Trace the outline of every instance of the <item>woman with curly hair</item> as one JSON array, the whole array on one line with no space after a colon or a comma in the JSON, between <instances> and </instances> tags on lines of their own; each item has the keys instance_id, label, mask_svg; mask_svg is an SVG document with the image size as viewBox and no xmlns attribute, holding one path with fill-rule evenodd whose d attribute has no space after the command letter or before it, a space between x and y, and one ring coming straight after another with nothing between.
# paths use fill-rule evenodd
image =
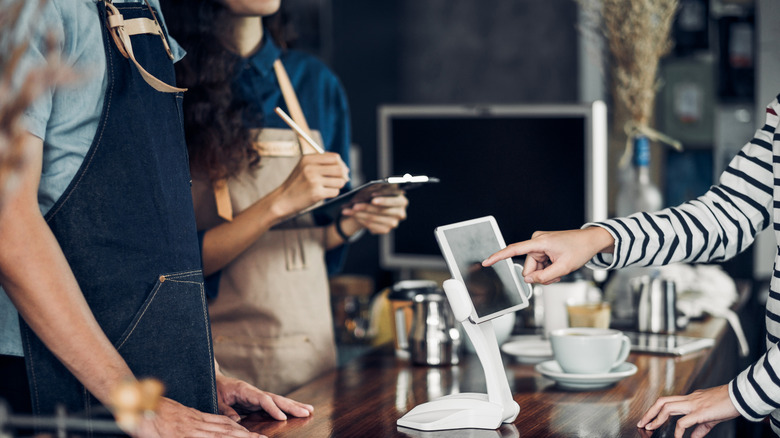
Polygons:
<instances>
[{"instance_id":1,"label":"woman with curly hair","mask_svg":"<svg viewBox=\"0 0 780 438\"><path fill-rule=\"evenodd\" d=\"M374 234L387 233L405 218L407 201L403 194L378 198L345 210L332 222L310 215L286 221L283 228L271 228L298 212L324 199L335 197L348 183L349 114L345 94L336 76L319 60L301 52L287 49L279 31L275 42L266 32L278 18L279 0L204 0L200 1L168 0L161 3L170 16L168 28L189 54L177 67L177 82L189 90L184 101L185 127L193 175L193 199L202 242L203 269L212 285L220 294L209 303L216 357L224 371L277 393L287 393L337 364L327 277L337 269L344 254L343 246L365 229ZM299 139L272 110L279 105L327 151L321 154Z\"/></svg>"}]
</instances>

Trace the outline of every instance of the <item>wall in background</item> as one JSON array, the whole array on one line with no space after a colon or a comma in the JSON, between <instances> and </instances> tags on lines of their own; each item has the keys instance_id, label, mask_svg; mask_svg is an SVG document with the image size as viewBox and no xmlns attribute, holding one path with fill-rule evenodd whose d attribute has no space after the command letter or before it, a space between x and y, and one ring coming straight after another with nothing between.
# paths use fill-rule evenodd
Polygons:
<instances>
[{"instance_id":1,"label":"wall in background","mask_svg":"<svg viewBox=\"0 0 780 438\"><path fill-rule=\"evenodd\" d=\"M573 0L563 0L546 2L526 1L497 2L490 8L484 2L439 0L435 1L403 1L399 13L399 99L404 102L441 103L483 102L498 103L537 102L572 102L577 100L577 38L575 26L577 8Z\"/></svg>"},{"instance_id":2,"label":"wall in background","mask_svg":"<svg viewBox=\"0 0 780 438\"><path fill-rule=\"evenodd\" d=\"M299 47L321 56L339 75L349 95L358 162L352 165L362 179L376 178L376 107L385 103L534 103L590 101L604 96L603 75L598 64L598 47L587 47L588 41L580 37L577 27L578 11L575 0L529 0L478 2L471 0L377 0L368 2L355 0L285 0L283 6L290 10L300 34ZM667 83L658 97L658 128L681 135L688 152L660 158L657 163L666 169L659 185L666 188L668 200L675 203L705 190L712 176L716 177L762 119L763 106L777 93L778 76L773 74L780 59L780 45L774 43L778 27L771 25L780 12L774 0L680 0L686 11L684 19L676 24L677 49L664 63L661 73ZM701 109L706 127L685 126L685 132L674 132L665 116L673 113L676 95L670 92L675 77L699 82L708 77L711 84L701 87L707 94ZM725 86L734 71L726 69L730 50L738 54L751 40L734 36L745 35L739 11L754 6L756 10L755 62L755 90ZM371 275L388 282L391 274L378 268L376 238L366 237L352 246L344 271ZM771 273L770 256L776 245L770 233L765 233L756 244L754 274L758 279ZM732 263L734 273L742 276L754 269L751 254L744 254ZM675 175L695 175L679 169L701 169L699 178L690 182ZM423 214L427 206L415 205L412 193L409 214ZM711 175L703 166L713 162ZM707 135L687 139L687 133Z\"/></svg>"},{"instance_id":3,"label":"wall in background","mask_svg":"<svg viewBox=\"0 0 780 438\"><path fill-rule=\"evenodd\" d=\"M578 78L578 61L577 8L574 0L476 2L472 0L381 1L331 0L322 16L331 21L322 23L322 54L341 79L349 95L353 124L353 139L360 149L362 173L366 179L376 178L376 110L378 105L388 103L522 103L575 102L579 101ZM367 236L351 246L344 272L371 275L377 277L377 288L393 282L393 273L383 271L378 265L378 247L376 237ZM425 214L425 210L435 206L415 205L412 193L409 214ZM473 151L452 151L464 155L464 170L467 169L468 154L479 150L476 144Z\"/></svg>"}]
</instances>

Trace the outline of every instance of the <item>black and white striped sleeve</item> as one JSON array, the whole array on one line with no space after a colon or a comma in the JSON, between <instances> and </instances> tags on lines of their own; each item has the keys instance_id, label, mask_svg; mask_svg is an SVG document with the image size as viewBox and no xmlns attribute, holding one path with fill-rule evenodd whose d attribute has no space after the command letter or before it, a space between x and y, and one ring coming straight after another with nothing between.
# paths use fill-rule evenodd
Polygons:
<instances>
[{"instance_id":1,"label":"black and white striped sleeve","mask_svg":"<svg viewBox=\"0 0 780 438\"><path fill-rule=\"evenodd\" d=\"M757 233L770 225L774 182L772 170L773 155L772 144L778 117L771 105L768 109L766 123L741 150L721 176L719 183L698 198L680 205L652 213L640 212L627 217L586 224L582 227L598 226L608 230L615 240L614 254L599 254L588 263L589 268L612 269L635 265L643 266L662 265L678 262L712 262L726 260L733 257L748 247L753 241Z\"/></svg>"},{"instance_id":2,"label":"black and white striped sleeve","mask_svg":"<svg viewBox=\"0 0 780 438\"><path fill-rule=\"evenodd\" d=\"M775 343L766 353L729 383L729 393L733 403L742 416L751 421L759 421L780 407L780 350Z\"/></svg>"},{"instance_id":3,"label":"black and white striped sleeve","mask_svg":"<svg viewBox=\"0 0 780 438\"><path fill-rule=\"evenodd\" d=\"M774 187L780 183L773 175L773 166L780 158L775 156L773 149L779 117L780 105L777 99L767 107L766 123L741 150L721 176L720 181L701 197L678 206L651 213L637 213L625 218L617 218L584 226L598 226L608 230L615 240L614 254L599 254L588 263L591 268L611 269L634 265L650 266L678 262L715 262L729 259L747 248L753 241L757 233L771 224L778 230L778 224L774 223L773 212L780 204L773 199ZM780 278L773 278L766 312L769 347L766 353L729 383L729 394L737 410L747 419L757 421L780 409L780 339L773 334L780 333L780 296Z\"/></svg>"}]
</instances>

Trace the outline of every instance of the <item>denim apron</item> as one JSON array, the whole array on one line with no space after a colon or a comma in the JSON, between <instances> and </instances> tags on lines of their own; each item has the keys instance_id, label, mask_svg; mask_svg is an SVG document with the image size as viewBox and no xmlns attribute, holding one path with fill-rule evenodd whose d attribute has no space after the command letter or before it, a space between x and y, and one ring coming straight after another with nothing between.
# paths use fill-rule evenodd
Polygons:
<instances>
[{"instance_id":1,"label":"denim apron","mask_svg":"<svg viewBox=\"0 0 780 438\"><path fill-rule=\"evenodd\" d=\"M138 378L153 377L165 384L165 396L204 412L217 413L217 404L211 338L190 189L190 175L182 125L181 92L165 93L157 91L148 84L133 64L121 54L103 22L106 18L106 5L98 1L106 57L108 82L103 110L95 137L81 167L68 188L45 217L58 241L98 323ZM57 405L63 405L68 411L93 416L100 404L47 349L23 320L22 334L34 414L51 414ZM173 66L160 35L143 34L132 37L132 48L136 59L150 74L168 84L175 83ZM141 17L152 18L151 9L144 3L116 4L125 20Z\"/></svg>"}]
</instances>

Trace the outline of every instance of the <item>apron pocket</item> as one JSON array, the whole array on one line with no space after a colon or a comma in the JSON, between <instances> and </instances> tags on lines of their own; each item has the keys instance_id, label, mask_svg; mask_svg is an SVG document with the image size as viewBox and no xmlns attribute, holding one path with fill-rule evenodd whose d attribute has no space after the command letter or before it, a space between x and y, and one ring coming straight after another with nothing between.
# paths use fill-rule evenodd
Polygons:
<instances>
[{"instance_id":1,"label":"apron pocket","mask_svg":"<svg viewBox=\"0 0 780 438\"><path fill-rule=\"evenodd\" d=\"M114 344L137 378L151 377L161 380L166 388L165 395L185 405L207 412L216 412L216 399L210 331L201 270L160 275L152 290L122 335Z\"/></svg>"},{"instance_id":2,"label":"apron pocket","mask_svg":"<svg viewBox=\"0 0 780 438\"><path fill-rule=\"evenodd\" d=\"M114 341L114 346L120 351L123 346L139 327L142 321L146 316L149 311L151 316L155 313L156 308L176 299L178 295L184 295L188 302L192 297L189 295L204 297L204 291L202 281L202 275L200 270L160 275L154 285L151 291L125 331L118 340ZM207 315L206 313L206 324L208 324Z\"/></svg>"}]
</instances>

